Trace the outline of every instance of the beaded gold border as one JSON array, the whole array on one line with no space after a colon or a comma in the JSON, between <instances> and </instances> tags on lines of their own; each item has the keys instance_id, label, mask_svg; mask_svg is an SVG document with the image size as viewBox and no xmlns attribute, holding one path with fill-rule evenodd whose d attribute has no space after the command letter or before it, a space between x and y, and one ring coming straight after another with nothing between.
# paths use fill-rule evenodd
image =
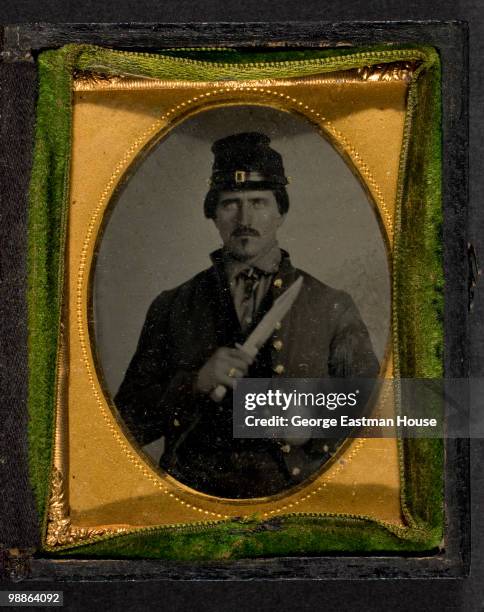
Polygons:
<instances>
[{"instance_id":1,"label":"beaded gold border","mask_svg":"<svg viewBox=\"0 0 484 612\"><path fill-rule=\"evenodd\" d=\"M344 152L348 154L361 175L366 181L374 198L390 242L393 238L392 220L381 191L369 168L353 145L322 114L290 95L262 87L242 85L236 82L233 86L228 86L192 97L174 106L159 118L135 140L115 167L114 171L101 194L100 199L91 217L82 249L77 278L76 307L77 324L83 360L96 401L109 428L127 456L141 471L146 477L165 493L186 507L217 519L227 519L231 516L201 508L182 499L164 485L159 476L153 473L130 446L124 435L117 430L113 423L113 415L105 399L98 391L96 384L97 376L92 367L93 360L90 354L90 343L85 334L87 291L86 272L90 263L89 252L100 213L105 209L121 176L134 160L139 152L157 136L161 136L174 126L170 119L184 118L192 110L204 110L211 106L210 101L220 105L225 100L216 97L236 93L253 94L269 96L279 103L284 102L290 106L282 109L300 112L332 137L331 142L336 142ZM345 452L345 456L331 473L325 476L320 474L317 478L322 480L320 485L288 504L260 513L265 518L292 508L319 492L345 467L363 447L365 439L360 438L352 442ZM272 498L257 498L253 500L240 500L245 505L252 502L256 504L265 503L272 500L291 497L295 493L294 489ZM199 497L204 495L186 488L189 493ZM226 500L215 498L221 504L239 500ZM237 103L230 99L230 104L248 103L246 99ZM303 486L302 491L313 483ZM270 105L265 101L261 105Z\"/></svg>"}]
</instances>

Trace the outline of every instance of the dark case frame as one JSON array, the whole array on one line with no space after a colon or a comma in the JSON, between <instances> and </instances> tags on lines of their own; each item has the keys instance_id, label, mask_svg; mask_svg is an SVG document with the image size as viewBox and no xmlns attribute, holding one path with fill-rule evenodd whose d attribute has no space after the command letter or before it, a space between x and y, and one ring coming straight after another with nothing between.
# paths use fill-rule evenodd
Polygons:
<instances>
[{"instance_id":1,"label":"dark case frame","mask_svg":"<svg viewBox=\"0 0 484 612\"><path fill-rule=\"evenodd\" d=\"M0 83L3 89L0 104L0 165L3 174L0 180L3 222L2 228L4 292L3 345L4 405L8 406L0 446L5 451L6 483L2 499L0 541L3 545L3 575L10 580L24 579L40 584L44 581L125 579L270 580L293 579L456 578L468 576L470 561L469 439L446 440L446 529L445 548L422 555L327 555L320 557L292 557L189 564L152 560L57 560L31 555L39 541L37 522L28 477L26 424L27 420L26 237L27 197L32 155L37 78L35 58L40 51L70 43L87 43L127 50L155 51L163 47L221 46L247 48L355 46L382 42L428 44L436 47L442 60L443 142L443 245L445 280L445 373L446 377L463 378L469 376L471 359L469 340L472 334L470 317L473 283L473 252L468 243L468 56L467 24L460 22L348 22L335 23L294 22L290 23L94 24L45 24L8 26L4 28Z\"/></svg>"}]
</instances>

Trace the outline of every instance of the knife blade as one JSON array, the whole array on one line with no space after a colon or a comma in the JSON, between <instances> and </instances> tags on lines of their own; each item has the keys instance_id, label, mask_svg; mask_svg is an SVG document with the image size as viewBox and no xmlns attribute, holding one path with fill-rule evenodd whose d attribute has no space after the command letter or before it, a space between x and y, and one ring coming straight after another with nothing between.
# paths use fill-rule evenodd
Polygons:
<instances>
[{"instance_id":1,"label":"knife blade","mask_svg":"<svg viewBox=\"0 0 484 612\"><path fill-rule=\"evenodd\" d=\"M235 345L239 348L255 358L259 350L272 334L278 322L280 322L290 309L294 303L301 289L303 282L302 276L299 276L286 291L275 300L272 306L246 340L242 345ZM227 391L226 387L222 385L218 385L210 394L212 400L219 402L223 399Z\"/></svg>"}]
</instances>

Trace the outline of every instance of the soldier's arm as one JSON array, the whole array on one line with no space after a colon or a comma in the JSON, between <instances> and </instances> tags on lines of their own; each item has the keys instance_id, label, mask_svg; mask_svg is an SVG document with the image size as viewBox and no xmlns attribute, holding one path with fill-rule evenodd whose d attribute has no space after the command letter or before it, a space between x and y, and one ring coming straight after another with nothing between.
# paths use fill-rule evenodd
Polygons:
<instances>
[{"instance_id":1,"label":"soldier's arm","mask_svg":"<svg viewBox=\"0 0 484 612\"><path fill-rule=\"evenodd\" d=\"M365 411L370 407L368 402L373 386L371 379L377 378L379 373L379 363L374 353L368 330L357 308L352 299L348 294L341 292L337 304L341 312L335 323L335 327L330 347L329 362L329 375L333 377L356 378L369 378L368 385L360 384L359 407L357 416ZM336 448L346 436L347 432L338 431L334 438L328 440L320 438L310 440L304 447L308 457L314 458L326 452L328 446Z\"/></svg>"},{"instance_id":2,"label":"soldier's arm","mask_svg":"<svg viewBox=\"0 0 484 612\"><path fill-rule=\"evenodd\" d=\"M170 328L171 292L166 292L157 297L150 307L142 330L136 351L130 363L115 399L115 404L128 429L141 445L147 444L163 435L167 436L178 435L198 418L203 398L197 397L194 388L197 371L185 369L172 362L172 344L170 338Z\"/></svg>"},{"instance_id":3,"label":"soldier's arm","mask_svg":"<svg viewBox=\"0 0 484 612\"><path fill-rule=\"evenodd\" d=\"M330 376L338 377L367 378L377 378L379 371L379 363L374 353L368 330L358 310L351 297L343 293L344 298L341 307L341 314L337 319L335 332L330 345L329 370Z\"/></svg>"}]
</instances>

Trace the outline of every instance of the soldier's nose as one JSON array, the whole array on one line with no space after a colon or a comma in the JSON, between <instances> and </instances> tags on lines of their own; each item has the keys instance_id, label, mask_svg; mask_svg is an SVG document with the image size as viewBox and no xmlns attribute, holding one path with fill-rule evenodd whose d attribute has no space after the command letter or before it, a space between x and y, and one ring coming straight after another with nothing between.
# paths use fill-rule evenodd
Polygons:
<instances>
[{"instance_id":1,"label":"soldier's nose","mask_svg":"<svg viewBox=\"0 0 484 612\"><path fill-rule=\"evenodd\" d=\"M252 216L251 212L251 208L248 203L243 202L239 208L238 213L239 213L238 217L238 221L241 226L249 226Z\"/></svg>"}]
</instances>

